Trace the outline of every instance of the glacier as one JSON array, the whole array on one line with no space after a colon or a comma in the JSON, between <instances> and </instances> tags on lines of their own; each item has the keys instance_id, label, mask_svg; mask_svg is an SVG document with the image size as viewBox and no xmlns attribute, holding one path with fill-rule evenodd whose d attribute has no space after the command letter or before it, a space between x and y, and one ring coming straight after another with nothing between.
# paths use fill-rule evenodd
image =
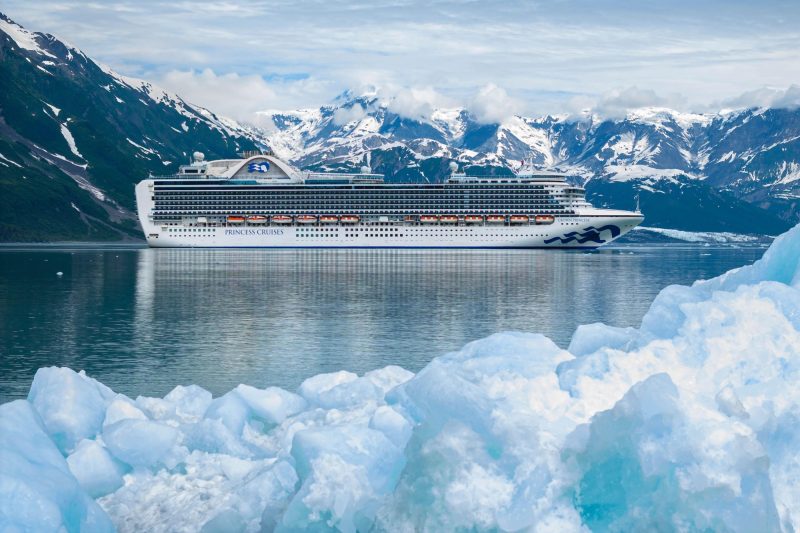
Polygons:
<instances>
[{"instance_id":1,"label":"glacier","mask_svg":"<svg viewBox=\"0 0 800 533\"><path fill-rule=\"evenodd\" d=\"M448 531L453 530L538 531L794 531L800 528L800 230L799 225L774 241L761 260L713 279L662 289L636 329L589 323L578 328L566 350L539 334L505 332L467 344L462 350L435 358L416 375L394 365L360 375L344 371L310 377L294 392L272 387L261 389L244 384L217 398L199 386L178 386L163 398L127 398L81 372L55 367L38 369L27 398L0 405L0 530L69 531Z\"/></svg>"}]
</instances>

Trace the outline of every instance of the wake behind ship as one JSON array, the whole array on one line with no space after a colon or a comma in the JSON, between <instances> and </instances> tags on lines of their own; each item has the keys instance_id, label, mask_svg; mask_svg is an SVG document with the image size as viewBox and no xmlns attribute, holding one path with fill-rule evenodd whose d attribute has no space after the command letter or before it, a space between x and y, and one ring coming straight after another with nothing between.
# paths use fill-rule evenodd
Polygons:
<instances>
[{"instance_id":1,"label":"wake behind ship","mask_svg":"<svg viewBox=\"0 0 800 533\"><path fill-rule=\"evenodd\" d=\"M644 220L639 212L595 208L585 200L585 190L567 183L563 174L538 171L529 166L513 176L471 176L455 173L456 165L451 163L452 174L444 184L385 183L382 175L370 174L368 168L357 174L303 172L270 154L246 153L239 159L205 161L202 153L196 152L192 164L181 166L177 175L147 178L136 185L138 216L150 247L292 247L401 248L595 248L622 236Z\"/></svg>"}]
</instances>

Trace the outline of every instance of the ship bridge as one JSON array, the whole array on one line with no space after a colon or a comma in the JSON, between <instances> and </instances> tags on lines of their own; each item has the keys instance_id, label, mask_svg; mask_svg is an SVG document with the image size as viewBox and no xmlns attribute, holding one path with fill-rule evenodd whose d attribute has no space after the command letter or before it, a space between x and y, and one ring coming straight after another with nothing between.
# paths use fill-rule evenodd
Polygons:
<instances>
[{"instance_id":1,"label":"ship bridge","mask_svg":"<svg viewBox=\"0 0 800 533\"><path fill-rule=\"evenodd\" d=\"M384 179L383 175L370 173L367 166L359 173L311 172L302 171L271 154L256 152L245 152L242 159L230 159L207 161L201 152L194 152L192 163L180 166L177 174L169 176L150 177L156 179L202 179L229 180L262 184L334 184L383 183Z\"/></svg>"}]
</instances>

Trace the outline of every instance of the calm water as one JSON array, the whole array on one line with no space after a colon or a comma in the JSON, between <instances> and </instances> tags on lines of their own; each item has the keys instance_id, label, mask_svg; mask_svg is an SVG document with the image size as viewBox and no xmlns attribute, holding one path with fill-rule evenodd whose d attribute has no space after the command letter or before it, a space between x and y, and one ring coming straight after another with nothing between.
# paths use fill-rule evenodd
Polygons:
<instances>
[{"instance_id":1,"label":"calm water","mask_svg":"<svg viewBox=\"0 0 800 533\"><path fill-rule=\"evenodd\" d=\"M118 391L134 397L139 394L161 396L178 384L197 383L218 395L243 382L258 386L276 385L294 389L303 379L317 373L345 369L362 372L394 363L415 371L437 355L460 348L464 343L503 330L538 331L565 347L576 325L600 321L620 326L637 325L652 299L663 286L710 277L761 257L764 247L621 246L593 253L541 251L281 250L172 250L72 248L0 248L0 402L25 396L37 367L61 364L85 371Z\"/></svg>"}]
</instances>

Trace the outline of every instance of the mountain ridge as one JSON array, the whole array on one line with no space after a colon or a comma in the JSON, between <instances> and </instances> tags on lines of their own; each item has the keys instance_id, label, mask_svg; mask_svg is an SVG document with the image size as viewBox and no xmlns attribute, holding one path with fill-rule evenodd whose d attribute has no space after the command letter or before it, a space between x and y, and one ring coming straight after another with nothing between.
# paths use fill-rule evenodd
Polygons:
<instances>
[{"instance_id":1,"label":"mountain ridge","mask_svg":"<svg viewBox=\"0 0 800 533\"><path fill-rule=\"evenodd\" d=\"M796 109L753 108L719 113L685 113L661 107L631 109L624 118L610 119L591 114L577 117L561 115L537 117L512 116L497 124L478 123L466 108L434 109L429 118L413 119L392 112L391 102L371 95L342 98L318 109L261 113L261 122L272 121L273 126L262 137L278 154L302 166L323 170L352 170L364 164L391 177L398 173L413 181L440 181L446 178L447 165L433 164L433 160L455 160L464 168L478 167L496 169L518 166L524 158L545 169L560 170L588 189L591 195L601 192L631 206L635 195L682 195L685 202L702 210L702 203L728 207L697 218L701 230L736 231L779 231L799 220L800 178L800 112ZM687 210L676 204L654 219L657 224L687 230ZM739 218L742 223L718 219L723 212ZM377 154L384 165L378 169L372 162ZM669 211L684 213L680 219L669 217ZM774 155L776 148L783 149L782 158ZM433 173L417 171L427 165ZM643 203L657 203L651 198ZM758 221L760 212L765 224Z\"/></svg>"},{"instance_id":2,"label":"mountain ridge","mask_svg":"<svg viewBox=\"0 0 800 533\"><path fill-rule=\"evenodd\" d=\"M777 234L800 218L800 113L795 109L754 109L712 114L682 113L665 108L640 108L616 120L594 115L511 116L497 123L482 122L467 108L432 108L414 115L376 92L358 95L349 90L321 108L259 112L256 126L226 118L147 81L120 75L51 35L28 31L0 13L0 184L5 192L0 199L0 241L114 240L140 239L132 186L148 174L170 174L197 149L210 159L234 157L238 151L267 148L308 170L357 170L366 165L391 181L432 182L447 178L451 160L470 173L508 174L522 159L569 174L570 180L586 187L589 198L599 205L632 208L638 195L649 225L685 230Z\"/></svg>"},{"instance_id":3,"label":"mountain ridge","mask_svg":"<svg viewBox=\"0 0 800 533\"><path fill-rule=\"evenodd\" d=\"M231 157L238 151L262 147L246 128L145 81L123 76L93 61L78 49L66 44L49 34L30 32L0 12L0 185L4 193L0 199L0 241L111 240L141 239L135 214L133 184L149 174L169 174L195 150L201 150L213 157Z\"/></svg>"}]
</instances>

